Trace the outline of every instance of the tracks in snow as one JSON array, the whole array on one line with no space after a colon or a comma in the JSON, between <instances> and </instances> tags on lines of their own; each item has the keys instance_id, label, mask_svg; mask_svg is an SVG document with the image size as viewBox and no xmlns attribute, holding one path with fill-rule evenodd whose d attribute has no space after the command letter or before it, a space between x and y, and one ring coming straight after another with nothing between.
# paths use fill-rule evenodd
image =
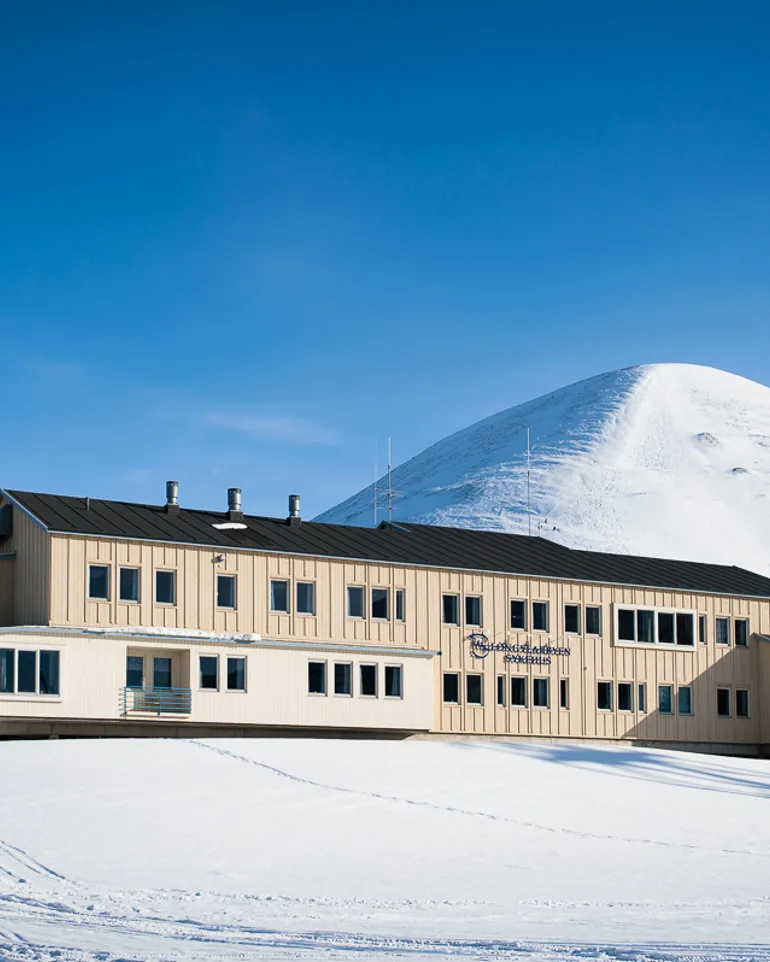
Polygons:
<instances>
[{"instance_id":1,"label":"tracks in snow","mask_svg":"<svg viewBox=\"0 0 770 962\"><path fill-rule=\"evenodd\" d=\"M26 883L31 875L50 880L65 881L64 877L52 869L37 860L24 850L7 842L0 840L0 874L5 876L18 883Z\"/></svg>"}]
</instances>

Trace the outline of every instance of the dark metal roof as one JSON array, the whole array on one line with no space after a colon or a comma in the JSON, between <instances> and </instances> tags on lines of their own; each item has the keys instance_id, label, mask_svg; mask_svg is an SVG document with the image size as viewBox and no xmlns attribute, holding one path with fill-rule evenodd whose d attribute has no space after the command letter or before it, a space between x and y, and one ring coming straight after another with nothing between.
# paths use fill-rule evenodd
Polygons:
<instances>
[{"instance_id":1,"label":"dark metal roof","mask_svg":"<svg viewBox=\"0 0 770 962\"><path fill-rule=\"evenodd\" d=\"M421 525L402 522L369 528L304 521L293 525L284 519L244 516L245 530L219 529L213 525L228 522L228 513L180 508L178 514L168 514L163 506L89 499L63 496L14 491L6 494L53 532L274 552L466 570L488 571L565 580L770 598L770 579L738 567L570 549L543 538L468 529Z\"/></svg>"}]
</instances>

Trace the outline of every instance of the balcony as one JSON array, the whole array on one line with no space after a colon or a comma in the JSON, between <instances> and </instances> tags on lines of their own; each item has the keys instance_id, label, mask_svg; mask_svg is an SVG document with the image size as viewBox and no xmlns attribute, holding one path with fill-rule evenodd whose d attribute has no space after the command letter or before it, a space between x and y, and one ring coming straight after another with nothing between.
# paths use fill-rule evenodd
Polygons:
<instances>
[{"instance_id":1,"label":"balcony","mask_svg":"<svg viewBox=\"0 0 770 962\"><path fill-rule=\"evenodd\" d=\"M157 687L125 687L119 690L120 706L120 713L124 718L131 714L151 714L155 715L180 714L189 714L191 710L191 689L187 688Z\"/></svg>"}]
</instances>

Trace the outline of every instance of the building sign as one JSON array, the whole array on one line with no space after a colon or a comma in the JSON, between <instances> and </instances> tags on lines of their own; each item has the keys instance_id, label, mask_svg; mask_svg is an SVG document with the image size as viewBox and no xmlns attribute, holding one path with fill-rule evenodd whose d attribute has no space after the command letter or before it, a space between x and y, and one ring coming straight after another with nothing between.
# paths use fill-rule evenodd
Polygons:
<instances>
[{"instance_id":1,"label":"building sign","mask_svg":"<svg viewBox=\"0 0 770 962\"><path fill-rule=\"evenodd\" d=\"M541 644L498 642L491 642L484 633L472 633L467 639L470 643L472 656L478 659L484 659L492 652L504 652L504 661L514 663L527 664L548 665L552 663L552 658L558 656L570 656L571 648Z\"/></svg>"}]
</instances>

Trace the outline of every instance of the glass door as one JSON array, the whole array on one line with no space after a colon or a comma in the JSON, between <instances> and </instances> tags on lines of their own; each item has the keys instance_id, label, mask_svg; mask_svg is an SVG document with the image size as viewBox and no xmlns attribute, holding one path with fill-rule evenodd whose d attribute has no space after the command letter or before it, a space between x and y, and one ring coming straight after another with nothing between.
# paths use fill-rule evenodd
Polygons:
<instances>
[{"instance_id":1,"label":"glass door","mask_svg":"<svg viewBox=\"0 0 770 962\"><path fill-rule=\"evenodd\" d=\"M153 686L157 688L170 688L172 685L172 659L167 657L154 657L153 662Z\"/></svg>"}]
</instances>

